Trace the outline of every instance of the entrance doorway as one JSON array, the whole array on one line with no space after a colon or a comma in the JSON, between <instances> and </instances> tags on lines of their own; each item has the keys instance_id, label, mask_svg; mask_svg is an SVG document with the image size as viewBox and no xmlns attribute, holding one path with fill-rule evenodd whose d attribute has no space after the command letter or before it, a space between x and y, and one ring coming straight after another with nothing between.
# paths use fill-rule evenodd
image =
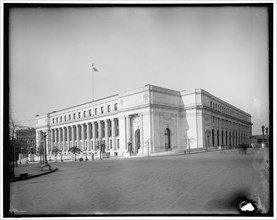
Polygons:
<instances>
[{"instance_id":1,"label":"entrance doorway","mask_svg":"<svg viewBox=\"0 0 277 220\"><path fill-rule=\"evenodd\" d=\"M138 151L140 148L140 129L137 129L135 132L135 153L138 153Z\"/></svg>"},{"instance_id":2,"label":"entrance doorway","mask_svg":"<svg viewBox=\"0 0 277 220\"><path fill-rule=\"evenodd\" d=\"M165 130L165 150L167 151L171 149L171 136L170 138L171 134L170 136L170 130L171 129L167 128Z\"/></svg>"}]
</instances>

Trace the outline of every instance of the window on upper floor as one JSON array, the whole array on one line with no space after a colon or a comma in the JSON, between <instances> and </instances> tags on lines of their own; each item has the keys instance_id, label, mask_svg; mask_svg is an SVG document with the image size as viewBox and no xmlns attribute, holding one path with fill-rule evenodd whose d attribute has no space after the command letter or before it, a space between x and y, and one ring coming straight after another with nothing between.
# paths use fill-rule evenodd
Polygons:
<instances>
[{"instance_id":1,"label":"window on upper floor","mask_svg":"<svg viewBox=\"0 0 277 220\"><path fill-rule=\"evenodd\" d=\"M64 121L66 121L66 114L64 117Z\"/></svg>"},{"instance_id":2,"label":"window on upper floor","mask_svg":"<svg viewBox=\"0 0 277 220\"><path fill-rule=\"evenodd\" d=\"M89 116L91 116L91 109L89 109Z\"/></svg>"},{"instance_id":3,"label":"window on upper floor","mask_svg":"<svg viewBox=\"0 0 277 220\"><path fill-rule=\"evenodd\" d=\"M58 123L58 116L56 119L56 123Z\"/></svg>"},{"instance_id":4,"label":"window on upper floor","mask_svg":"<svg viewBox=\"0 0 277 220\"><path fill-rule=\"evenodd\" d=\"M94 111L94 115L97 115L97 108L95 108Z\"/></svg>"},{"instance_id":5,"label":"window on upper floor","mask_svg":"<svg viewBox=\"0 0 277 220\"><path fill-rule=\"evenodd\" d=\"M71 120L71 114L69 114L69 120Z\"/></svg>"},{"instance_id":6,"label":"window on upper floor","mask_svg":"<svg viewBox=\"0 0 277 220\"><path fill-rule=\"evenodd\" d=\"M101 110L101 114L105 113L104 112L104 107L102 105Z\"/></svg>"},{"instance_id":7,"label":"window on upper floor","mask_svg":"<svg viewBox=\"0 0 277 220\"><path fill-rule=\"evenodd\" d=\"M76 118L76 113L74 113L73 116L73 120L77 119Z\"/></svg>"},{"instance_id":8,"label":"window on upper floor","mask_svg":"<svg viewBox=\"0 0 277 220\"><path fill-rule=\"evenodd\" d=\"M78 112L78 117L80 120L81 116L81 112Z\"/></svg>"},{"instance_id":9,"label":"window on upper floor","mask_svg":"<svg viewBox=\"0 0 277 220\"><path fill-rule=\"evenodd\" d=\"M86 111L83 111L83 117L86 117Z\"/></svg>"},{"instance_id":10,"label":"window on upper floor","mask_svg":"<svg viewBox=\"0 0 277 220\"><path fill-rule=\"evenodd\" d=\"M62 122L62 116L60 116L60 122Z\"/></svg>"},{"instance_id":11,"label":"window on upper floor","mask_svg":"<svg viewBox=\"0 0 277 220\"><path fill-rule=\"evenodd\" d=\"M107 111L110 112L110 105L107 106Z\"/></svg>"},{"instance_id":12,"label":"window on upper floor","mask_svg":"<svg viewBox=\"0 0 277 220\"><path fill-rule=\"evenodd\" d=\"M52 122L54 125L54 118L52 118Z\"/></svg>"},{"instance_id":13,"label":"window on upper floor","mask_svg":"<svg viewBox=\"0 0 277 220\"><path fill-rule=\"evenodd\" d=\"M114 106L114 107L115 112L118 108L118 103L115 103Z\"/></svg>"}]
</instances>

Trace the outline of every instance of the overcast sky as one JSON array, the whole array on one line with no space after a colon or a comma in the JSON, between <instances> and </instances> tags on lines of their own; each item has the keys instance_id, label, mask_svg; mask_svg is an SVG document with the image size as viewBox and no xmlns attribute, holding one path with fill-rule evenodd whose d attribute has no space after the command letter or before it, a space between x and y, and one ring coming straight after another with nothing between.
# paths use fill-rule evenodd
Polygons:
<instances>
[{"instance_id":1,"label":"overcast sky","mask_svg":"<svg viewBox=\"0 0 277 220\"><path fill-rule=\"evenodd\" d=\"M10 97L12 117L22 125L35 126L35 115L40 115L56 110L84 103L92 100L92 85L94 84L94 99L101 98L151 84L177 90L190 90L196 88L201 88L239 108L251 114L253 124L253 134L261 134L261 125L269 126L268 73L268 45L267 8L232 7L206 8L165 7L161 8L149 7L145 8L141 7L106 7L104 8L21 8L11 10L10 19ZM92 61L100 71L94 74L94 83L92 79Z\"/></svg>"}]
</instances>

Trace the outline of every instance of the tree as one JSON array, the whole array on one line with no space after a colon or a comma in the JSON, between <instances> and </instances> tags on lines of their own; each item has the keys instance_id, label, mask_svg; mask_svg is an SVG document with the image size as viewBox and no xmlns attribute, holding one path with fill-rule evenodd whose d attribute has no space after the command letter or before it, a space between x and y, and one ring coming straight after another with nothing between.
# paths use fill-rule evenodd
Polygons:
<instances>
[{"instance_id":1,"label":"tree","mask_svg":"<svg viewBox=\"0 0 277 220\"><path fill-rule=\"evenodd\" d=\"M56 147L54 147L52 151L52 154L54 154L56 162L57 162L57 155L62 151Z\"/></svg>"},{"instance_id":2,"label":"tree","mask_svg":"<svg viewBox=\"0 0 277 220\"><path fill-rule=\"evenodd\" d=\"M39 145L41 146L37 147L40 158L40 162L41 164L41 159L42 157L44 162L44 149L42 145ZM42 156L43 154L43 158Z\"/></svg>"},{"instance_id":3,"label":"tree","mask_svg":"<svg viewBox=\"0 0 277 220\"><path fill-rule=\"evenodd\" d=\"M76 146L72 146L74 147L69 148L69 152L73 153L75 156L75 162L76 160L76 154L78 154L82 151Z\"/></svg>"},{"instance_id":4,"label":"tree","mask_svg":"<svg viewBox=\"0 0 277 220\"><path fill-rule=\"evenodd\" d=\"M105 153L105 143L101 138L99 142L97 145L97 149L99 149L99 159L102 160L102 158L101 153Z\"/></svg>"}]
</instances>

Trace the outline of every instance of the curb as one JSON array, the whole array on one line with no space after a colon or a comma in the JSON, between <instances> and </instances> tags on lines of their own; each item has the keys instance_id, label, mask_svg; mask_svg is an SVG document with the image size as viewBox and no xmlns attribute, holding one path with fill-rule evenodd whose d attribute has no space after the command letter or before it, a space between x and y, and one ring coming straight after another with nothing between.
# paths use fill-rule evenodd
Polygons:
<instances>
[{"instance_id":1,"label":"curb","mask_svg":"<svg viewBox=\"0 0 277 220\"><path fill-rule=\"evenodd\" d=\"M10 182L14 182L18 181L25 180L32 178L38 177L44 175L54 172L58 170L58 168L54 168L56 169L50 170L50 171L39 174L29 176L25 177L21 177L15 178L10 180Z\"/></svg>"}]
</instances>

